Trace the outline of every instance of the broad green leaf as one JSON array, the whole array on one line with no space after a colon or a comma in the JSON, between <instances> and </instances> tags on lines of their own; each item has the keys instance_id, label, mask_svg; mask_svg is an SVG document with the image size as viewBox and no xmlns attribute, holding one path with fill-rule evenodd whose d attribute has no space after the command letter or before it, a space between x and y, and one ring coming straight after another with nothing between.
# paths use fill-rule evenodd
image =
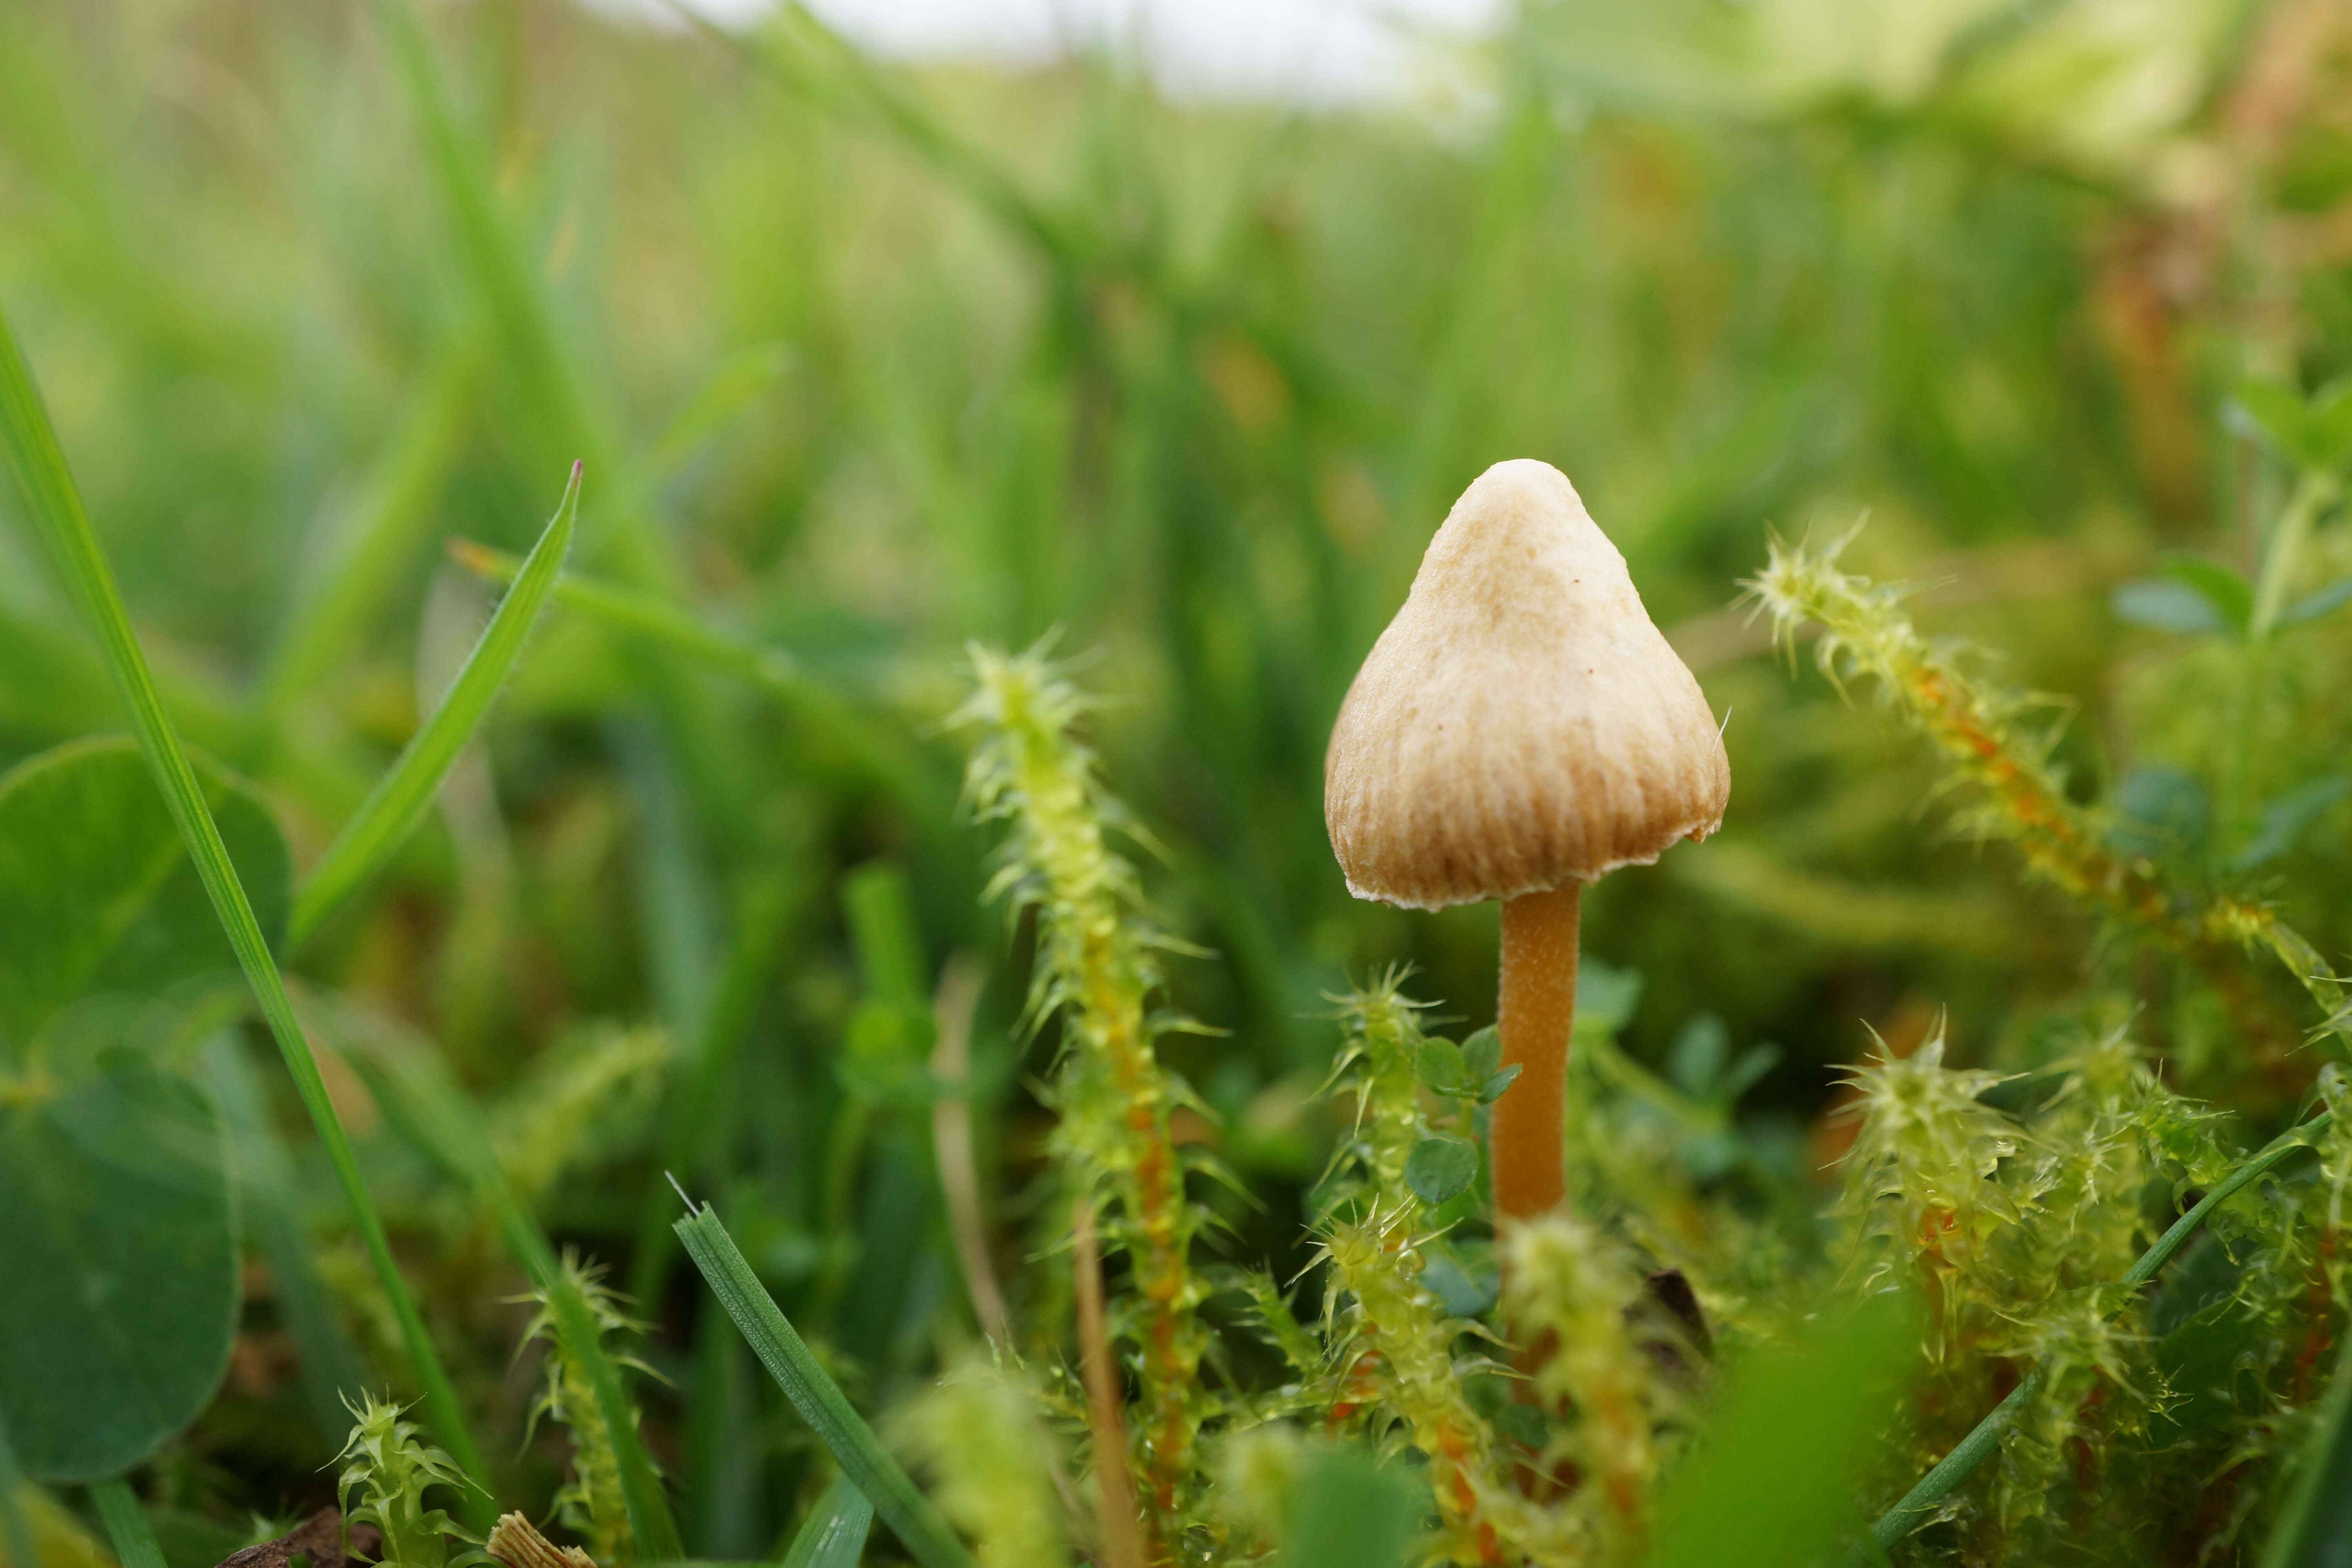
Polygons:
<instances>
[{"instance_id":1,"label":"broad green leaf","mask_svg":"<svg viewBox=\"0 0 2352 1568\"><path fill-rule=\"evenodd\" d=\"M1778 1045L1767 1042L1751 1047L1736 1059L1715 1086L1715 1095L1719 1102L1727 1106L1735 1104L1780 1061L1783 1053Z\"/></svg>"},{"instance_id":2,"label":"broad green leaf","mask_svg":"<svg viewBox=\"0 0 2352 1568\"><path fill-rule=\"evenodd\" d=\"M969 1552L826 1373L760 1281L713 1211L706 1204L693 1216L676 1222L676 1231L713 1291L772 1378L852 1481L919 1563L929 1568L972 1568Z\"/></svg>"},{"instance_id":3,"label":"broad green leaf","mask_svg":"<svg viewBox=\"0 0 2352 1568\"><path fill-rule=\"evenodd\" d=\"M2287 606L2279 613L2276 624L2280 626L2292 626L2321 617L2352 601L2352 578L2341 580Z\"/></svg>"},{"instance_id":4,"label":"broad green leaf","mask_svg":"<svg viewBox=\"0 0 2352 1568\"><path fill-rule=\"evenodd\" d=\"M1750 1568L1799 1568L1821 1559L1860 1531L1853 1486L1870 1467L1882 1429L1897 1405L1901 1373L1916 1354L1916 1327L1900 1298L1884 1295L1822 1312L1806 1323L1792 1344L1758 1346L1729 1370L1718 1408L1695 1451L1664 1486L1656 1503L1658 1529L1647 1568L1713 1568L1734 1562Z\"/></svg>"},{"instance_id":5,"label":"broad green leaf","mask_svg":"<svg viewBox=\"0 0 2352 1568\"><path fill-rule=\"evenodd\" d=\"M2254 603L2254 588L2245 578L2224 565L2195 556L2177 556L2168 559L2161 567L2165 578L2183 584L2205 600L2230 632L2242 638L2251 624Z\"/></svg>"},{"instance_id":6,"label":"broad green leaf","mask_svg":"<svg viewBox=\"0 0 2352 1568\"><path fill-rule=\"evenodd\" d=\"M55 567L102 647L110 676L130 713L138 742L338 1177L443 1441L478 1483L486 1472L465 1415L405 1283L272 952L267 934L161 695L43 402L5 315L0 312L0 447L26 499L28 514ZM487 1491L467 1508L478 1529L489 1524Z\"/></svg>"},{"instance_id":7,"label":"broad green leaf","mask_svg":"<svg viewBox=\"0 0 2352 1568\"><path fill-rule=\"evenodd\" d=\"M2352 462L2352 378L2345 377L2313 396L2307 424L2312 450L2323 467L2338 469Z\"/></svg>"},{"instance_id":8,"label":"broad green leaf","mask_svg":"<svg viewBox=\"0 0 2352 1568\"><path fill-rule=\"evenodd\" d=\"M443 700L304 879L294 906L290 930L298 942L314 931L325 915L382 868L426 811L441 784L476 733L524 645L560 574L575 528L583 468L575 462L558 507L518 577Z\"/></svg>"},{"instance_id":9,"label":"broad green leaf","mask_svg":"<svg viewBox=\"0 0 2352 1568\"><path fill-rule=\"evenodd\" d=\"M1318 1456L1301 1476L1291 1502L1283 1562L1286 1568L1405 1568L1427 1494L1403 1467L1379 1465L1370 1456L1354 1448L1337 1448Z\"/></svg>"},{"instance_id":10,"label":"broad green leaf","mask_svg":"<svg viewBox=\"0 0 2352 1568\"><path fill-rule=\"evenodd\" d=\"M1694 1099L1708 1099L1729 1059L1730 1034L1723 1020L1710 1012L1693 1015L1678 1030L1667 1051L1667 1075L1678 1088Z\"/></svg>"},{"instance_id":11,"label":"broad green leaf","mask_svg":"<svg viewBox=\"0 0 2352 1568\"><path fill-rule=\"evenodd\" d=\"M2338 1568L2352 1561L2352 1341L2347 1341L2322 1404L2319 1421L2294 1460L2289 1498L2264 1547L2261 1568Z\"/></svg>"},{"instance_id":12,"label":"broad green leaf","mask_svg":"<svg viewBox=\"0 0 2352 1568\"><path fill-rule=\"evenodd\" d=\"M82 1481L116 1474L142 1460L207 1404L228 1363L238 1297L236 1230L221 1120L192 1083L158 1072L129 1052L118 1052L107 1072L48 1098L0 1111L0 1402L23 1468L41 1479Z\"/></svg>"},{"instance_id":13,"label":"broad green leaf","mask_svg":"<svg viewBox=\"0 0 2352 1568\"><path fill-rule=\"evenodd\" d=\"M2282 455L2303 465L2313 441L2305 400L2293 389L2273 384L2248 381L2238 385L2229 413L2232 424L2268 441Z\"/></svg>"},{"instance_id":14,"label":"broad green leaf","mask_svg":"<svg viewBox=\"0 0 2352 1568\"><path fill-rule=\"evenodd\" d=\"M1475 1180L1478 1166L1477 1147L1465 1141L1449 1138L1429 1138L1418 1142L1408 1155L1404 1173L1405 1184L1424 1204L1438 1206L1466 1192Z\"/></svg>"},{"instance_id":15,"label":"broad green leaf","mask_svg":"<svg viewBox=\"0 0 2352 1568\"><path fill-rule=\"evenodd\" d=\"M2316 779L2270 802L2264 808L2252 839L2230 861L2230 869L2239 872L2252 870L2290 851L2303 833L2335 805L2352 793L2352 776L2331 774Z\"/></svg>"},{"instance_id":16,"label":"broad green leaf","mask_svg":"<svg viewBox=\"0 0 2352 1568\"><path fill-rule=\"evenodd\" d=\"M2160 763L2146 763L2133 769L2122 781L2116 792L2116 821L2108 837L2126 854L2150 858L2196 852L2205 841L2210 814L2207 793L2201 782L2183 770Z\"/></svg>"},{"instance_id":17,"label":"broad green leaf","mask_svg":"<svg viewBox=\"0 0 2352 1568\"><path fill-rule=\"evenodd\" d=\"M1636 970L1621 968L1587 955L1580 958L1574 1033L1578 1038L1612 1039L1631 1019L1643 989L1643 976Z\"/></svg>"},{"instance_id":18,"label":"broad green leaf","mask_svg":"<svg viewBox=\"0 0 2352 1568\"><path fill-rule=\"evenodd\" d=\"M823 1493L794 1538L783 1559L782 1568L856 1568L869 1534L873 1514L872 1505L845 1477L837 1476Z\"/></svg>"},{"instance_id":19,"label":"broad green leaf","mask_svg":"<svg viewBox=\"0 0 2352 1568\"><path fill-rule=\"evenodd\" d=\"M2231 631L2227 620L2205 596L2185 583L2168 578L2138 579L2118 584L2110 595L2110 606L2116 618L2126 623L2176 634L2225 636Z\"/></svg>"},{"instance_id":20,"label":"broad green leaf","mask_svg":"<svg viewBox=\"0 0 2352 1568\"><path fill-rule=\"evenodd\" d=\"M0 1042L13 1042L20 1053L46 1020L67 1002L93 992L150 996L203 974L235 974L236 963L174 822L135 742L105 739L69 744L35 757L0 778ZM286 845L268 809L245 787L200 764L194 772L268 940L281 931L288 904L289 860Z\"/></svg>"}]
</instances>

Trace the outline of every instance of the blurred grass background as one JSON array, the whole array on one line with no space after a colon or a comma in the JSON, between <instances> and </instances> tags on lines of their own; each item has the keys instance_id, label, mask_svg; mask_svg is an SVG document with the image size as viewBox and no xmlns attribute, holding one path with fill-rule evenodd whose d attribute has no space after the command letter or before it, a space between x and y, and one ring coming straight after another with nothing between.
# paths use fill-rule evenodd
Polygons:
<instances>
[{"instance_id":1,"label":"blurred grass background","mask_svg":"<svg viewBox=\"0 0 2352 1568\"><path fill-rule=\"evenodd\" d=\"M1958 1058L2011 1053L2067 1005L2095 933L1945 825L1933 763L1806 671L1793 679L1730 604L1766 537L1866 527L1852 563L1929 584L1922 617L2005 650L2005 676L2072 707L2063 752L2087 795L2148 763L2209 766L2196 705L2227 676L2109 614L2108 591L2177 549L2244 563L2281 481L2222 410L2245 377L2315 385L2352 366L2352 11L2336 0L1527 5L1444 68L1444 93L1339 110L1168 97L1115 51L1033 69L877 64L797 11L741 32L619 21L552 0L326 6L279 0L16 0L0 9L0 295L6 299L189 739L264 786L307 859L326 844L464 656L491 594L443 544L528 545L575 457L589 465L575 573L649 595L763 655L738 667L576 608L560 611L398 874L300 954L320 1012L348 1036L437 1039L558 1233L612 1262L659 1327L655 1424L702 1556L758 1553L787 1520L759 1467L801 1474L806 1441L730 1368L741 1353L642 1237L661 1166L717 1194L788 1307L876 1391L927 1369L958 1305L919 1110L855 1070L883 1015L962 952L988 975L974 1045L992 1204L1016 1238L1040 1121L1020 1084L1024 940L980 903L985 837L956 816L958 755L940 732L971 639L1085 655L1108 777L1169 850L1150 888L1171 926L1223 960L1175 964L1176 1000L1224 1034L1179 1047L1226 1159L1264 1191L1296 1194L1321 1164L1331 992L1391 961L1474 1026L1493 1013L1493 910L1412 915L1349 900L1323 839L1319 765L1332 712L1454 494L1494 459L1539 456L1572 477L1727 723L1736 788L1722 836L1601 886L1587 909L1589 951L1645 977L1628 1045L1654 1063L1703 1014L1787 1054L1750 1103L1801 1132L1874 1027L1900 1042L1948 1005ZM0 530L0 763L120 724L102 670L18 528ZM517 1426L527 1398L493 1247L394 1138L368 1142L459 1369ZM222 1517L319 1489L265 1289L225 1399L166 1467L185 1504ZM2343 638L2318 643L2263 719L2254 799L2341 755ZM2330 954L2352 945L2343 816L2311 837L2292 920ZM1297 1210L1232 1210L1246 1252L1295 1247ZM323 1268L367 1326L357 1266L331 1243ZM357 1083L341 1084L355 1128L382 1131Z\"/></svg>"}]
</instances>

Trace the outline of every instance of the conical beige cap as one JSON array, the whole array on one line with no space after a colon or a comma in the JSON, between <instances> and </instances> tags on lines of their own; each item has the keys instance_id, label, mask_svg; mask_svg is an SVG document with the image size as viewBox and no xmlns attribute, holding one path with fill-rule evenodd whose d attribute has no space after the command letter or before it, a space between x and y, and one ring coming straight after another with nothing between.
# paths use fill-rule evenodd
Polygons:
<instances>
[{"instance_id":1,"label":"conical beige cap","mask_svg":"<svg viewBox=\"0 0 2352 1568\"><path fill-rule=\"evenodd\" d=\"M1730 781L1717 725L1695 679L1648 617L1620 552L1596 525L1564 474L1539 460L1496 463L1464 493L1431 542L1405 604L1373 647L1342 703L1326 761L1326 818L1332 844L1352 894L1409 907L1434 909L1593 880L1621 865L1652 862L1678 838L1703 838L1721 824Z\"/></svg>"}]
</instances>

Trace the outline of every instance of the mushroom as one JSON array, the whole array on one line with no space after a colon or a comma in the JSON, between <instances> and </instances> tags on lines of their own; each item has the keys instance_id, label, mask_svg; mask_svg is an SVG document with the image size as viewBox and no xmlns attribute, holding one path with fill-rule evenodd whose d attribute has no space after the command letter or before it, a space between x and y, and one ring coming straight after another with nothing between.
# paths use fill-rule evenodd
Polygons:
<instances>
[{"instance_id":1,"label":"mushroom","mask_svg":"<svg viewBox=\"0 0 2352 1568\"><path fill-rule=\"evenodd\" d=\"M1522 458L1492 466L1460 498L1430 543L1405 603L1367 657L1340 709L1326 760L1326 823L1351 894L1418 910L1493 900L1502 902L1498 1019L1503 1067L1523 1069L1493 1107L1489 1138L1494 1201L1498 1218L1525 1218L1551 1210L1563 1197L1562 1099L1575 1004L1580 887L1623 865L1650 863L1679 838L1703 839L1721 824L1730 776L1719 729L1694 677L1648 617L1619 552L1593 521L1567 477L1545 462Z\"/></svg>"}]
</instances>

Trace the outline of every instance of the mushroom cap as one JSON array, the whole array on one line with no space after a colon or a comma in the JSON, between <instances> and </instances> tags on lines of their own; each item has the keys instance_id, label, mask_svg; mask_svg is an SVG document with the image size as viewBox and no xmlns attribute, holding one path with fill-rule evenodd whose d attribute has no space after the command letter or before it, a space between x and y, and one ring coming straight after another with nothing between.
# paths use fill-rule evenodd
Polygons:
<instances>
[{"instance_id":1,"label":"mushroom cap","mask_svg":"<svg viewBox=\"0 0 2352 1568\"><path fill-rule=\"evenodd\" d=\"M1462 495L1430 543L1405 604L1376 643L1344 699L1326 759L1326 819L1334 850L1354 896L1428 910L1591 881L1622 865L1651 862L1679 838L1703 839L1721 824L1730 775L1718 726L1694 677L1648 617L1620 552L1593 521L1567 478L1547 463L1522 458L1492 466Z\"/></svg>"}]
</instances>

